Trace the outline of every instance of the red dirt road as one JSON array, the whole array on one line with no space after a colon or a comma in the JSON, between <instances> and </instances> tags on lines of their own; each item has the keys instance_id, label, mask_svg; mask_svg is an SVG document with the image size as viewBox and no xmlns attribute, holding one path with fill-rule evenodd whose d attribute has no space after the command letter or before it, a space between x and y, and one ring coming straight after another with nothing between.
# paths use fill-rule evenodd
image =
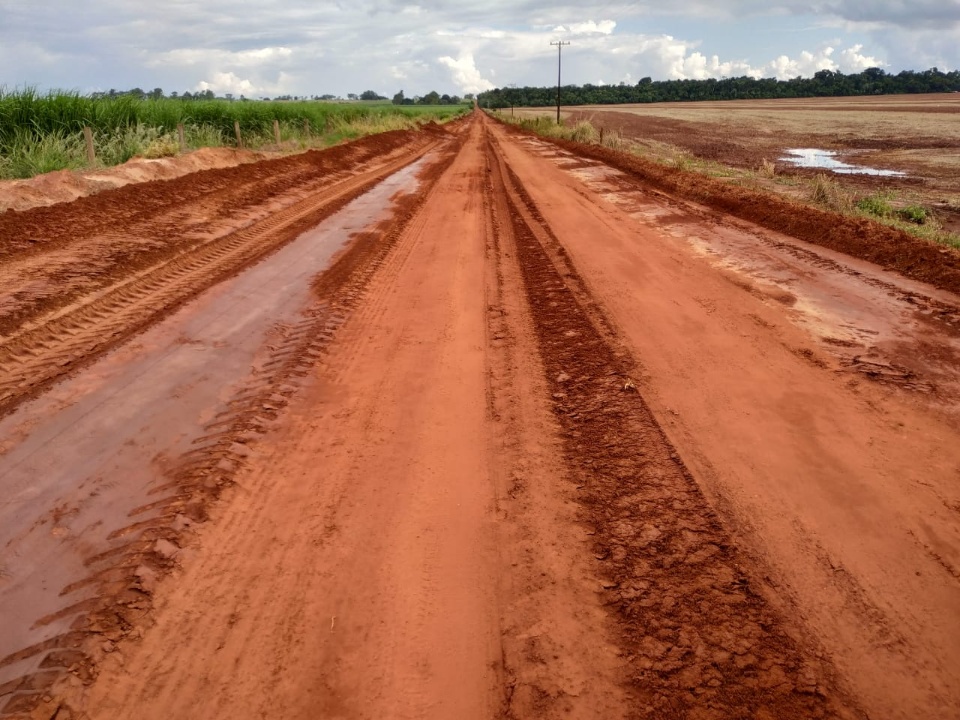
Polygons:
<instances>
[{"instance_id":1,"label":"red dirt road","mask_svg":"<svg viewBox=\"0 0 960 720\"><path fill-rule=\"evenodd\" d=\"M752 224L653 187L629 167L519 135L478 114L457 125L373 138L330 151L123 188L77 202L0 216L0 313L0 550L0 717L60 718L817 718L922 718L960 715L960 297L829 248Z\"/></svg>"}]
</instances>

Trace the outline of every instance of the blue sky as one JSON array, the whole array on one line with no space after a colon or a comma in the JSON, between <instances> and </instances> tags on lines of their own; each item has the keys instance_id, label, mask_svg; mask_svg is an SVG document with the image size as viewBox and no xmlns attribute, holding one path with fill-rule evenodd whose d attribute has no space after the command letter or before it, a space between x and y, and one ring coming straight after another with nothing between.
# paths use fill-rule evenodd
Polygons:
<instances>
[{"instance_id":1,"label":"blue sky","mask_svg":"<svg viewBox=\"0 0 960 720\"><path fill-rule=\"evenodd\" d=\"M261 0L253 4L237 0L171 0L153 5L137 0L0 0L0 85L76 89L84 92L135 87L182 91L211 90L249 96L344 94L372 89L390 96L401 88L410 96L433 91L462 94L510 84L548 85L555 81L555 55L548 42L560 38L573 43L565 51L565 83L633 83L645 76L661 79L747 75L788 78L827 69L851 72L878 65L888 71L960 68L960 0L700 0L575 3L568 0L459 0Z\"/></svg>"}]
</instances>

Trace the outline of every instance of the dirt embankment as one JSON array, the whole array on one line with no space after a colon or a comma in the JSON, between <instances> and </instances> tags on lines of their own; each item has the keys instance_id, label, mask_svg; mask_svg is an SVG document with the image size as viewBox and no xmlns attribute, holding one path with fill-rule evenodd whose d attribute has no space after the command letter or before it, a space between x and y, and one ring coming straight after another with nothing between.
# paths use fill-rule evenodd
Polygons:
<instances>
[{"instance_id":1,"label":"dirt embankment","mask_svg":"<svg viewBox=\"0 0 960 720\"><path fill-rule=\"evenodd\" d=\"M120 166L94 170L66 170L47 173L29 179L0 181L0 212L10 209L20 211L72 201L80 197L97 194L127 185L153 181L174 179L204 170L225 168L266 159L263 153L231 148L202 148L191 152L174 157L155 159L134 158Z\"/></svg>"}]
</instances>

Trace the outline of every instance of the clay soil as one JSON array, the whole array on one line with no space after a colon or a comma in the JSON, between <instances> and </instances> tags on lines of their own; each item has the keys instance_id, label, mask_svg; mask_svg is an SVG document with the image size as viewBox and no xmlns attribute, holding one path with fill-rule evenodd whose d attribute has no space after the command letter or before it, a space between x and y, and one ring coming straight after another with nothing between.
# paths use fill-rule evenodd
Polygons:
<instances>
[{"instance_id":1,"label":"clay soil","mask_svg":"<svg viewBox=\"0 0 960 720\"><path fill-rule=\"evenodd\" d=\"M838 158L849 163L906 173L904 177L881 177L866 175L832 175L855 193L866 194L880 190L889 191L906 203L919 203L933 209L947 228L960 232L960 94L935 94L857 98L829 98L595 106L572 109L567 116L573 119L587 119L610 130L616 130L656 154L670 154L670 149L687 151L700 158L755 172L764 160L775 163L777 173L786 178L811 178L823 170L795 168L782 160L789 148L817 148L838 152Z\"/></svg>"},{"instance_id":2,"label":"clay soil","mask_svg":"<svg viewBox=\"0 0 960 720\"><path fill-rule=\"evenodd\" d=\"M74 200L0 214L0 718L113 720L119 718L624 718L949 718L960 714L960 265L958 255L866 221L855 221L594 146L545 142L477 113L449 125L371 137L332 149L135 183Z\"/></svg>"}]
</instances>

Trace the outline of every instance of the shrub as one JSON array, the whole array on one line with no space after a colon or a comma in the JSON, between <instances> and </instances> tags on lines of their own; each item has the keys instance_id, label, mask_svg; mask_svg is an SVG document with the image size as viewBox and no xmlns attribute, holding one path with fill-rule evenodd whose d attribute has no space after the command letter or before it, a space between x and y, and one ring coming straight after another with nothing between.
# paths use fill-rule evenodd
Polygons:
<instances>
[{"instance_id":1,"label":"shrub","mask_svg":"<svg viewBox=\"0 0 960 720\"><path fill-rule=\"evenodd\" d=\"M916 205L910 205L901 209L896 212L897 216L904 221L919 225L926 224L930 218L929 211L924 207Z\"/></svg>"},{"instance_id":2,"label":"shrub","mask_svg":"<svg viewBox=\"0 0 960 720\"><path fill-rule=\"evenodd\" d=\"M883 193L875 193L875 194L861 198L856 203L857 209L869 215L880 217L890 217L893 213L893 209L889 202L889 196Z\"/></svg>"}]
</instances>

